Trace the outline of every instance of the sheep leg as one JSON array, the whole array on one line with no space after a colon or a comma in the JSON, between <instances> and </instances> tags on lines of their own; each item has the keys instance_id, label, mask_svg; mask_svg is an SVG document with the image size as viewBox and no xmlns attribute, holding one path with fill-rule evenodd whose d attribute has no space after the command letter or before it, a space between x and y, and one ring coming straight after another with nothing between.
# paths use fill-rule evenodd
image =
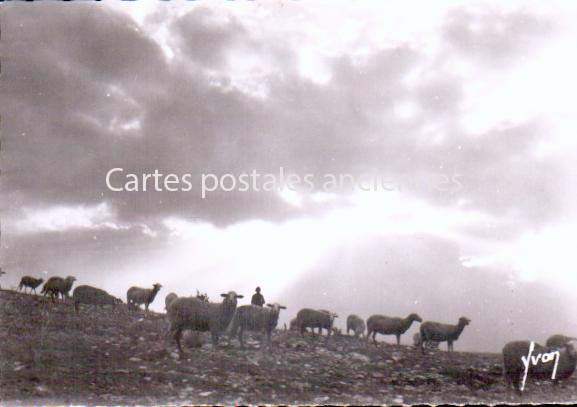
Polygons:
<instances>
[{"instance_id":1,"label":"sheep leg","mask_svg":"<svg viewBox=\"0 0 577 407\"><path fill-rule=\"evenodd\" d=\"M217 332L211 332L211 336L213 347L215 349L218 344L219 336Z\"/></svg>"},{"instance_id":2,"label":"sheep leg","mask_svg":"<svg viewBox=\"0 0 577 407\"><path fill-rule=\"evenodd\" d=\"M179 328L173 328L171 329L172 335L177 345L178 350L180 354L184 353L181 345L181 342L183 331L181 327L177 327Z\"/></svg>"},{"instance_id":3,"label":"sheep leg","mask_svg":"<svg viewBox=\"0 0 577 407\"><path fill-rule=\"evenodd\" d=\"M244 349L244 345L243 336L244 328L241 326L239 330L238 337L240 344L242 349Z\"/></svg>"},{"instance_id":4,"label":"sheep leg","mask_svg":"<svg viewBox=\"0 0 577 407\"><path fill-rule=\"evenodd\" d=\"M519 395L521 395L520 385L521 377L521 372L519 371L516 371L512 372L506 372L505 375L506 380L510 386L511 384L512 386L514 391Z\"/></svg>"},{"instance_id":5,"label":"sheep leg","mask_svg":"<svg viewBox=\"0 0 577 407\"><path fill-rule=\"evenodd\" d=\"M397 345L399 346L400 344L400 334L396 334Z\"/></svg>"},{"instance_id":6,"label":"sheep leg","mask_svg":"<svg viewBox=\"0 0 577 407\"><path fill-rule=\"evenodd\" d=\"M452 352L453 350L453 345L452 341L448 341L448 352Z\"/></svg>"},{"instance_id":7,"label":"sheep leg","mask_svg":"<svg viewBox=\"0 0 577 407\"><path fill-rule=\"evenodd\" d=\"M272 350L272 330L269 330L266 332L267 336L267 341L270 349L271 348Z\"/></svg>"},{"instance_id":8,"label":"sheep leg","mask_svg":"<svg viewBox=\"0 0 577 407\"><path fill-rule=\"evenodd\" d=\"M373 342L375 346L378 346L376 339L376 335L377 333L375 330L373 333Z\"/></svg>"}]
</instances>

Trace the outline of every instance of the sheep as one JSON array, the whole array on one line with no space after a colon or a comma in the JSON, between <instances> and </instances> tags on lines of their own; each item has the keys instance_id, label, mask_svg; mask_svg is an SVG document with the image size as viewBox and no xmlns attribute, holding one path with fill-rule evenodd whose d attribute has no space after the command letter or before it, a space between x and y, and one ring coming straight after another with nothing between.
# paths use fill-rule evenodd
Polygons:
<instances>
[{"instance_id":1,"label":"sheep","mask_svg":"<svg viewBox=\"0 0 577 407\"><path fill-rule=\"evenodd\" d=\"M311 327L314 336L314 329L315 327L319 328L319 335L322 335L322 329L327 329L327 336L330 337L334 320L338 315L326 310L316 310L308 308L303 308L297 314L297 327L303 337L307 327Z\"/></svg>"},{"instance_id":2,"label":"sheep","mask_svg":"<svg viewBox=\"0 0 577 407\"><path fill-rule=\"evenodd\" d=\"M197 291L196 298L197 298L206 302L209 302L209 298L207 294L208 293L200 293L198 289L195 291Z\"/></svg>"},{"instance_id":3,"label":"sheep","mask_svg":"<svg viewBox=\"0 0 577 407\"><path fill-rule=\"evenodd\" d=\"M167 310L169 305L174 299L178 298L178 295L172 292L165 297L165 310Z\"/></svg>"},{"instance_id":4,"label":"sheep","mask_svg":"<svg viewBox=\"0 0 577 407\"><path fill-rule=\"evenodd\" d=\"M414 321L422 322L421 317L414 313L412 313L405 318L391 317L380 315L371 315L367 321L367 344L372 333L373 337L373 342L375 346L377 346L376 335L378 333L385 335L396 335L397 345L400 345L400 336L408 330Z\"/></svg>"},{"instance_id":5,"label":"sheep","mask_svg":"<svg viewBox=\"0 0 577 407\"><path fill-rule=\"evenodd\" d=\"M421 347L421 336L420 332L418 332L414 334L413 339L413 346L419 348ZM429 349L436 349L438 348L440 343L437 341L428 341L425 346Z\"/></svg>"},{"instance_id":6,"label":"sheep","mask_svg":"<svg viewBox=\"0 0 577 407\"><path fill-rule=\"evenodd\" d=\"M346 324L346 332L348 336L350 330L352 330L356 338L363 336L366 328L366 325L363 319L356 315L352 314L347 317Z\"/></svg>"},{"instance_id":7,"label":"sheep","mask_svg":"<svg viewBox=\"0 0 577 407\"><path fill-rule=\"evenodd\" d=\"M80 304L88 304L101 306L108 305L112 305L113 309L117 304L122 304L122 300L111 295L104 290L93 287L86 285L82 285L75 288L73 292L72 299L73 297L75 311L78 312Z\"/></svg>"},{"instance_id":8,"label":"sheep","mask_svg":"<svg viewBox=\"0 0 577 407\"><path fill-rule=\"evenodd\" d=\"M36 289L39 285L43 283L45 281L41 278L37 279L29 276L25 276L23 277L22 277L18 286L18 290L20 290L24 289L24 292L26 292L26 288L30 288L30 292L34 291L34 292L36 296Z\"/></svg>"},{"instance_id":9,"label":"sheep","mask_svg":"<svg viewBox=\"0 0 577 407\"><path fill-rule=\"evenodd\" d=\"M140 304L145 304L145 310L148 311L149 305L151 303L154 301L156 295L162 286L158 283L155 283L152 289L146 289L138 287L132 287L128 289L127 294L127 304L129 309L140 309Z\"/></svg>"},{"instance_id":10,"label":"sheep","mask_svg":"<svg viewBox=\"0 0 577 407\"><path fill-rule=\"evenodd\" d=\"M289 325L289 330L292 331L298 331L299 329L297 322L297 318L294 318L290 320ZM309 331L305 329L305 331L306 331L308 332Z\"/></svg>"},{"instance_id":11,"label":"sheep","mask_svg":"<svg viewBox=\"0 0 577 407\"><path fill-rule=\"evenodd\" d=\"M42 289L41 294L47 295L50 294L51 298L54 302L56 296L57 299L59 294L64 298L70 298L69 292L76 278L72 276L67 276L64 280L60 277L52 277L47 280Z\"/></svg>"},{"instance_id":12,"label":"sheep","mask_svg":"<svg viewBox=\"0 0 577 407\"><path fill-rule=\"evenodd\" d=\"M553 335L547 339L546 344L547 347L554 348L559 348L563 347L570 342L574 340L577 340L577 338L567 336L558 334L557 335Z\"/></svg>"},{"instance_id":13,"label":"sheep","mask_svg":"<svg viewBox=\"0 0 577 407\"><path fill-rule=\"evenodd\" d=\"M443 324L429 321L422 323L420 328L421 342L421 349L424 354L426 343L430 341L448 342L448 352L453 352L453 342L457 340L466 326L470 324L471 320L465 317L461 317L456 325Z\"/></svg>"},{"instance_id":14,"label":"sheep","mask_svg":"<svg viewBox=\"0 0 577 407\"><path fill-rule=\"evenodd\" d=\"M565 344L561 349L546 347L533 342L533 349L531 349L532 342L528 341L514 341L506 344L502 350L504 369L504 375L508 386L512 385L514 390L520 394L521 390L521 377L527 369L527 376L539 380L553 380L554 384L571 376L576 368L577 358L577 354L572 344L570 343ZM547 361L542 357L549 352L558 352L558 356L553 356ZM554 368L557 363L555 378L552 377ZM532 364L535 360L536 364Z\"/></svg>"},{"instance_id":15,"label":"sheep","mask_svg":"<svg viewBox=\"0 0 577 407\"><path fill-rule=\"evenodd\" d=\"M244 305L237 308L233 321L230 336L233 337L238 333L238 338L242 348L244 348L243 333L245 330L250 331L263 331L266 333L269 346L271 346L271 339L272 331L277 327L279 314L281 309L286 309L286 307L278 304L277 302L273 304L266 304L268 308L255 305Z\"/></svg>"},{"instance_id":16,"label":"sheep","mask_svg":"<svg viewBox=\"0 0 577 407\"><path fill-rule=\"evenodd\" d=\"M237 299L245 297L231 290L230 292L221 294L223 298L222 303L211 303L192 297L180 297L174 300L168 307L168 316L170 323L170 334L176 342L179 351L182 356L183 353L181 342L182 334L183 330L187 329L204 332L209 331L211 332L213 347L218 344L219 335L227 328L234 315L237 305Z\"/></svg>"}]
</instances>

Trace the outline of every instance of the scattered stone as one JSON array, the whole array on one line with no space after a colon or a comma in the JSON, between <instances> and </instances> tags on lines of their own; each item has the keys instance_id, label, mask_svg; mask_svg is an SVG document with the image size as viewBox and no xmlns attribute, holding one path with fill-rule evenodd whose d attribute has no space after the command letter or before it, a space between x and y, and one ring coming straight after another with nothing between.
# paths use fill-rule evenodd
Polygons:
<instances>
[{"instance_id":1,"label":"scattered stone","mask_svg":"<svg viewBox=\"0 0 577 407\"><path fill-rule=\"evenodd\" d=\"M367 363L370 362L370 358L368 356L362 355L363 354L352 352L354 353L350 353L349 356L351 359Z\"/></svg>"}]
</instances>

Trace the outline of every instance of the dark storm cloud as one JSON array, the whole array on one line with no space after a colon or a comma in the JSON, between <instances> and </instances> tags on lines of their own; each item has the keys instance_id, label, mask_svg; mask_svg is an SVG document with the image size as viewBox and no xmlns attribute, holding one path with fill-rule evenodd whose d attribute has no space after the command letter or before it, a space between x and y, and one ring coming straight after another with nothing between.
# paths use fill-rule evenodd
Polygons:
<instances>
[{"instance_id":1,"label":"dark storm cloud","mask_svg":"<svg viewBox=\"0 0 577 407\"><path fill-rule=\"evenodd\" d=\"M173 194L113 194L105 188L104 177L108 169L119 166L136 173L148 173L157 168L166 172L199 174L203 171L239 169L244 145L248 149L257 136L252 133L248 123L255 123L254 114L244 96L236 92L226 93L208 86L206 77L183 66L170 68L166 65L160 48L137 29L130 19L100 8L78 6L65 10L48 5L28 10L13 7L7 10L11 17L5 27L7 48L4 69L5 89L3 101L7 119L4 123L4 190L9 194L17 191L21 199L25 196L32 202L50 204L93 203L106 198L111 199L125 215L145 215L172 213L183 208L194 213L203 211L190 203L199 195ZM141 120L141 129L134 135L115 134L109 127L115 119L121 120L131 118ZM212 204L215 216L228 217L227 211Z\"/></svg>"},{"instance_id":2,"label":"dark storm cloud","mask_svg":"<svg viewBox=\"0 0 577 407\"><path fill-rule=\"evenodd\" d=\"M221 68L226 62L226 57L227 53L231 48L240 46L249 39L248 34L240 22L231 16L227 16L227 21L223 22L221 18L208 8L197 8L178 19L174 25L174 31L180 41L181 47L184 51L193 61L197 61L208 67L217 68Z\"/></svg>"},{"instance_id":3,"label":"dark storm cloud","mask_svg":"<svg viewBox=\"0 0 577 407\"><path fill-rule=\"evenodd\" d=\"M11 205L94 204L106 199L118 210L122 220L151 223L172 213L188 218L205 218L219 225L250 218L282 219L303 213L268 193L213 193L210 200L200 201L197 193L119 193L106 190L103 177L109 168L122 167L128 172L147 173L158 167L163 173L242 172L255 168L263 172L275 172L280 165L300 173L355 172L375 171L404 179L454 172L461 174L464 188L459 194L420 192L420 196L437 204L453 203L463 197L470 199L470 207L501 215L515 210L525 222L545 222L555 214L556 167L552 162L536 162L530 158L530 148L545 132L535 122L505 130L495 130L475 139L466 137L453 121L460 103L462 82L443 71L429 73L412 88L403 83L403 76L426 61L424 56L409 46L384 49L359 65L346 56L327 61L334 77L328 85L322 87L300 77L288 66L283 77L269 77L270 97L262 101L233 90L211 86L201 68L189 65L190 60L212 67L222 66L227 50L241 45L236 37L249 38L245 28L234 18L223 24L214 22L210 11L197 9L176 22L174 28L186 58L168 65L160 48L126 18L101 8L75 7L67 10L46 6L25 12L12 7L5 29L8 59L4 65L5 97L3 188ZM444 141L437 145L418 138L419 130L426 123L440 121L448 132ZM420 108L420 113L408 121L395 116L395 103L400 100L409 100ZM109 126L118 116L120 121L140 119L140 128L133 134L116 134ZM455 32L455 14L446 32ZM506 45L514 55L516 43Z\"/></svg>"},{"instance_id":4,"label":"dark storm cloud","mask_svg":"<svg viewBox=\"0 0 577 407\"><path fill-rule=\"evenodd\" d=\"M272 193L213 193L209 202L198 200L199 187L192 193L117 193L106 190L103 178L110 167L124 167L126 172L147 173L157 168L165 173L193 173L197 187L199 173L243 173L254 168L262 172L276 172L280 166L299 173L328 173L376 171L396 177L422 177L434 172L456 171L463 175L472 205L488 211L515 206L521 200L532 219L543 220L555 210L550 198L542 202L532 191L549 185L552 164L544 163L536 178L522 173L533 164L526 154L520 164L511 164L510 155L528 151L528 146L543 135L528 127L529 137L516 137L511 143L497 131L476 139L468 139L454 122L461 99L462 82L443 71L431 72L413 88L403 84L404 75L427 61L419 51L406 45L382 50L359 64L344 56L326 61L334 77L328 85L317 85L297 75L295 67L287 66L282 76L268 76L269 97L263 101L227 87L226 69L219 74L225 86L212 86L202 66L221 67L230 50L274 50L265 38L253 39L234 17L217 19L208 9L198 8L176 21L172 28L185 57L168 64L160 47L127 18L103 9L81 5L65 9L48 5L27 10L20 7L8 7L4 33L7 45L4 75L6 86L3 99L7 118L4 123L4 191L37 203L94 203L109 199L126 219L139 220L174 214L203 217L220 224L247 218L279 219L298 214ZM418 135L423 124L439 122L449 135L439 146ZM420 113L406 121L395 114L397 102L408 100L418 107ZM421 195L438 203L452 203L459 197L425 193ZM116 124L136 120L140 127L132 132L119 130ZM502 17L502 23L514 32L519 17ZM468 14L454 14L447 29L450 33L457 17L467 23ZM505 192L486 195L487 188ZM506 45L513 55L516 43ZM286 50L283 62L292 60Z\"/></svg>"}]
</instances>

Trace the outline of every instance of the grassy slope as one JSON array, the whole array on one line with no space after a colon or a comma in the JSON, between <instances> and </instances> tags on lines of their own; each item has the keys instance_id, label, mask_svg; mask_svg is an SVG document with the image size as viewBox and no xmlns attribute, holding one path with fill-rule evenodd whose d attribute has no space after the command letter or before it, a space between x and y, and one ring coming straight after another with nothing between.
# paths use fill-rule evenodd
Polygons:
<instances>
[{"instance_id":1,"label":"grassy slope","mask_svg":"<svg viewBox=\"0 0 577 407\"><path fill-rule=\"evenodd\" d=\"M225 338L216 350L205 344L201 349L188 349L186 359L178 360L173 344L165 339L167 324L162 314L127 313L125 307L115 310L83 309L76 315L71 304L53 304L43 298L0 289L0 396L3 404L44 404L48 403L107 404L245 403L312 403L319 404L342 403L474 403L568 401L577 401L577 381L574 376L565 384L557 388L548 383L529 382L522 400L507 391L500 375L500 355L457 352L449 356L445 351L433 351L424 356L410 347L383 344L377 349L349 337L336 337L326 344L325 339L301 338L293 333L280 331L275 335L273 352L261 350L258 341L250 341L248 350L241 350L236 340L229 343Z\"/></svg>"}]
</instances>

